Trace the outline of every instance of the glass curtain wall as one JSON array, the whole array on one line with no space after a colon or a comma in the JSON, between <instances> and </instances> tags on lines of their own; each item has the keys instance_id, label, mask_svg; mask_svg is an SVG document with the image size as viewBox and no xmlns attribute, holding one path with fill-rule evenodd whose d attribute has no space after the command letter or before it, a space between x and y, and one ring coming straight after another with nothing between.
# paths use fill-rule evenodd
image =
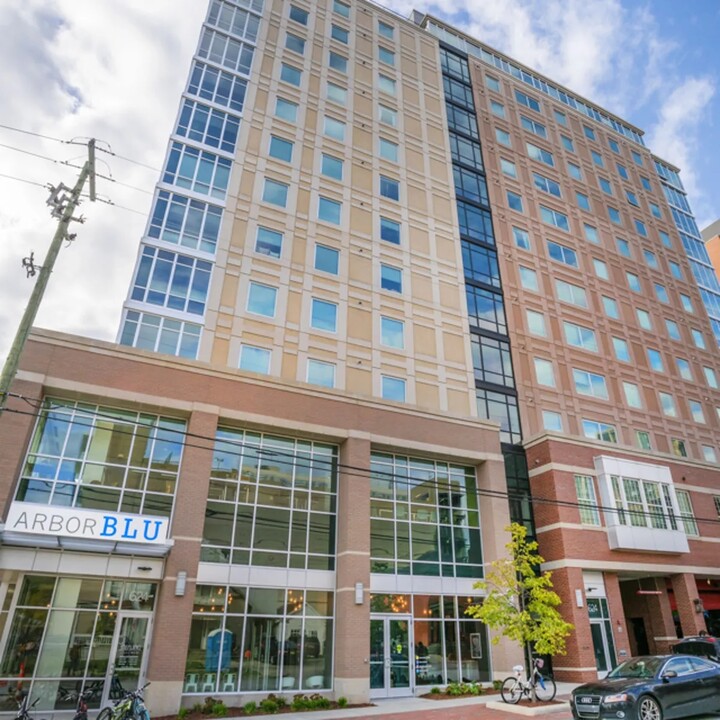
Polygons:
<instances>
[{"instance_id":1,"label":"glass curtain wall","mask_svg":"<svg viewBox=\"0 0 720 720\"><path fill-rule=\"evenodd\" d=\"M196 591L184 686L184 693L288 692L292 691L332 689L332 675L334 593L318 590L198 585Z\"/></svg>"},{"instance_id":2,"label":"glass curtain wall","mask_svg":"<svg viewBox=\"0 0 720 720\"><path fill-rule=\"evenodd\" d=\"M314 570L335 570L335 547L337 472L337 448L330 445L228 428L219 428L216 438L200 560L219 563Z\"/></svg>"},{"instance_id":3,"label":"glass curtain wall","mask_svg":"<svg viewBox=\"0 0 720 720\"><path fill-rule=\"evenodd\" d=\"M5 688L0 697L0 711L17 711L15 697L20 692L29 692L33 700L38 699L37 710L75 710L77 691L91 689L90 708L99 708L110 662L112 645L118 623L118 613L124 611L153 611L157 585L150 583L84 578L28 575L20 582L16 606L9 615L7 633L0 664L0 686ZM6 605L15 592L13 587L6 597ZM140 659L143 651L137 649Z\"/></svg>"},{"instance_id":4,"label":"glass curtain wall","mask_svg":"<svg viewBox=\"0 0 720 720\"><path fill-rule=\"evenodd\" d=\"M490 654L486 626L479 621L467 618L465 612L468 606L480 602L479 598L432 595L402 595L372 594L371 599L371 613L411 614L413 619L415 685L438 685L453 682L487 682L491 680Z\"/></svg>"},{"instance_id":5,"label":"glass curtain wall","mask_svg":"<svg viewBox=\"0 0 720 720\"><path fill-rule=\"evenodd\" d=\"M371 458L371 573L480 578L483 572L478 499L474 468L374 452Z\"/></svg>"},{"instance_id":6,"label":"glass curtain wall","mask_svg":"<svg viewBox=\"0 0 720 720\"><path fill-rule=\"evenodd\" d=\"M45 398L26 458L14 500L34 503L171 517L183 446L186 421L149 414L53 398Z\"/></svg>"}]
</instances>

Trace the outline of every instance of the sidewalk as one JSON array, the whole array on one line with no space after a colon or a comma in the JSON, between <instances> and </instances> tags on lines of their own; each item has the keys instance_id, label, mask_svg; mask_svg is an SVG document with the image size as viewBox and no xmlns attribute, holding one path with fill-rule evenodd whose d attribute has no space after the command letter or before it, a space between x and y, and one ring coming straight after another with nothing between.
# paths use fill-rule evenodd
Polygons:
<instances>
[{"instance_id":1,"label":"sidewalk","mask_svg":"<svg viewBox=\"0 0 720 720\"><path fill-rule=\"evenodd\" d=\"M430 700L422 698L410 697L376 700L372 707L341 709L292 713L288 720L333 720L375 718L379 720L441 720L515 720L521 716L500 711L486 709L485 704L489 701L501 701L499 693L485 696L461 698L450 700ZM557 683L557 699L567 700L572 689L578 685L570 683ZM570 720L571 712L565 708L544 716L552 720Z\"/></svg>"}]
</instances>

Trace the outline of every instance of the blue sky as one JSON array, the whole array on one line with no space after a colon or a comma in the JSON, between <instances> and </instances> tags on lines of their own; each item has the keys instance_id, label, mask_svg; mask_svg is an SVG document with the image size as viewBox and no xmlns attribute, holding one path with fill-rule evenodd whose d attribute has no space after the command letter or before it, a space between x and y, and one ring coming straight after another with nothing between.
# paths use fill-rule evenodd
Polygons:
<instances>
[{"instance_id":1,"label":"blue sky","mask_svg":"<svg viewBox=\"0 0 720 720\"><path fill-rule=\"evenodd\" d=\"M0 48L0 123L59 139L95 137L108 142L117 155L100 154L100 171L119 182L98 179L98 191L116 204L84 204L81 211L87 218L72 246L62 250L37 322L40 326L114 341L151 200L207 5L205 0L33 0L14 3L0 1L0 27L6 28ZM413 8L444 17L481 40L559 82L645 130L648 146L664 159L679 166L700 227L720 217L720 175L717 168L720 143L720 62L717 50L720 27L720 2L712 0L634 2L630 0L444 0L435 4L410 0L393 0L384 4L406 17ZM32 287L19 262L34 249L37 262L43 258L55 227L44 205L48 191L31 183L73 183L78 170L27 153L76 164L82 161L83 148L0 128L0 358L4 357Z\"/></svg>"}]
</instances>

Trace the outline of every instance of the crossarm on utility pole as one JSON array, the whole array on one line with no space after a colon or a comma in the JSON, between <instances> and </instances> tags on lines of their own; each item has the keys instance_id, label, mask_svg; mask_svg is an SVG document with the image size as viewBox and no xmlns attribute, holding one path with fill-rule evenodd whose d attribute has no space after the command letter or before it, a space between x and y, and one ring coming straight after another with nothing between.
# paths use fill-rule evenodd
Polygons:
<instances>
[{"instance_id":1,"label":"crossarm on utility pole","mask_svg":"<svg viewBox=\"0 0 720 720\"><path fill-rule=\"evenodd\" d=\"M35 319L57 257L63 242L67 238L69 224L74 219L73 215L80 201L80 196L85 183L92 171L91 159L84 163L77 181L71 192L69 200L60 217L56 231L42 266L39 271L37 279L21 320L0 377L0 414L5 406L10 386L17 372L20 357L31 328Z\"/></svg>"}]
</instances>

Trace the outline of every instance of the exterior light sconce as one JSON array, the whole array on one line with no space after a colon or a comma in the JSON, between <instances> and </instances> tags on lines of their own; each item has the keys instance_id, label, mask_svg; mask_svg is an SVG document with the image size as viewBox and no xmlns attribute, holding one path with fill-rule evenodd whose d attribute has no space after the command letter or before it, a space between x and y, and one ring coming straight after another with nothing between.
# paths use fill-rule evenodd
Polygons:
<instances>
[{"instance_id":1,"label":"exterior light sconce","mask_svg":"<svg viewBox=\"0 0 720 720\"><path fill-rule=\"evenodd\" d=\"M704 612L704 608L702 600L698 598L694 598L693 601L695 612L699 614Z\"/></svg>"},{"instance_id":2,"label":"exterior light sconce","mask_svg":"<svg viewBox=\"0 0 720 720\"><path fill-rule=\"evenodd\" d=\"M177 574L175 588L175 596L180 597L184 596L186 588L187 578L187 571L179 571Z\"/></svg>"},{"instance_id":3,"label":"exterior light sconce","mask_svg":"<svg viewBox=\"0 0 720 720\"><path fill-rule=\"evenodd\" d=\"M359 582L355 584L355 605L362 605L364 601L364 588L363 583Z\"/></svg>"}]
</instances>

